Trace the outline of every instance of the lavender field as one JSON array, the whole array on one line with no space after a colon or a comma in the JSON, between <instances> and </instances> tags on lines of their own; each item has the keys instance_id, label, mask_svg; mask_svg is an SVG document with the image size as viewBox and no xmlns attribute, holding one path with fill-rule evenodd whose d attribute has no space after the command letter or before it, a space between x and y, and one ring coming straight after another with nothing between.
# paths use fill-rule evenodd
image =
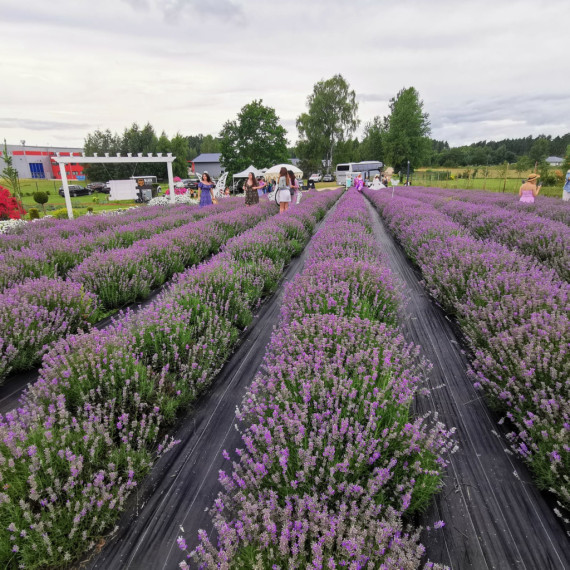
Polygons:
<instances>
[{"instance_id":1,"label":"lavender field","mask_svg":"<svg viewBox=\"0 0 570 570\"><path fill-rule=\"evenodd\" d=\"M411 274L418 269L434 309L460 326L464 382L497 415L499 427L483 437L503 438L521 486L536 486L547 492L562 520L570 508L569 211L566 204L545 198L525 209L509 195L436 189L399 188L395 192L343 190L307 194L282 216L269 200L248 208L232 197L212 206L144 207L121 215L34 222L0 237L0 381L8 385L17 371L38 368L38 375L0 421L0 566L8 568L175 568L279 570L313 568L411 569L540 567L563 568L570 562L563 528L539 492L502 504L515 485L496 477L494 498L478 498L486 487L460 469L471 433L432 392L453 390L431 372L446 369L445 353L434 352L445 332L436 321L423 323L430 336L416 335L408 307L415 302L394 265L393 253L378 236L380 225L403 246ZM496 523L505 510L521 520L531 511L537 520L534 538L521 521L521 534ZM508 456L472 458L489 474ZM452 501L458 491L473 495L462 507ZM534 483L524 478L518 459L532 470ZM460 412L470 414L470 394ZM478 519L487 529L459 520Z\"/></svg>"},{"instance_id":2,"label":"lavender field","mask_svg":"<svg viewBox=\"0 0 570 570\"><path fill-rule=\"evenodd\" d=\"M366 193L410 257L420 267L427 289L459 321L473 354L472 371L473 383L483 391L491 406L500 411L513 450L527 461L540 487L555 494L561 508L570 508L570 386L569 251L567 226L561 222L569 211L567 203L558 202L558 215L554 204L541 200L527 212L520 203L482 193L479 199L475 191L456 199L452 191L436 189L411 188L398 190L395 196L374 192ZM548 215L536 216L539 211Z\"/></svg>"}]
</instances>

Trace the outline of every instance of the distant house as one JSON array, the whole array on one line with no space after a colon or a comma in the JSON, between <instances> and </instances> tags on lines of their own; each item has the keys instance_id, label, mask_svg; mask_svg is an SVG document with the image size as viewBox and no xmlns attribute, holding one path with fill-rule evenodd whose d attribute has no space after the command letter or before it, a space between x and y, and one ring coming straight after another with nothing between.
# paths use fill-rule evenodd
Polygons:
<instances>
[{"instance_id":1,"label":"distant house","mask_svg":"<svg viewBox=\"0 0 570 570\"><path fill-rule=\"evenodd\" d=\"M201 174L205 171L209 173L212 176L217 178L224 172L224 168L220 165L220 159L221 153L203 153L191 161L193 170Z\"/></svg>"},{"instance_id":2,"label":"distant house","mask_svg":"<svg viewBox=\"0 0 570 570\"><path fill-rule=\"evenodd\" d=\"M564 161L564 159L560 157L552 156L546 158L546 162L551 166L561 166Z\"/></svg>"}]
</instances>

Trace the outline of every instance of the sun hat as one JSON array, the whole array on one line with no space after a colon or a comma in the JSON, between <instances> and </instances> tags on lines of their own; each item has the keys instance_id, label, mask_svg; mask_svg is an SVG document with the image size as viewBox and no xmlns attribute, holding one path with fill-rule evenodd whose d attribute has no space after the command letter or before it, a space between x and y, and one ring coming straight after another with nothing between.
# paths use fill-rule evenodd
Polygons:
<instances>
[{"instance_id":1,"label":"sun hat","mask_svg":"<svg viewBox=\"0 0 570 570\"><path fill-rule=\"evenodd\" d=\"M537 174L532 173L534 174L529 175L527 179L528 182L531 182L536 180L541 176Z\"/></svg>"}]
</instances>

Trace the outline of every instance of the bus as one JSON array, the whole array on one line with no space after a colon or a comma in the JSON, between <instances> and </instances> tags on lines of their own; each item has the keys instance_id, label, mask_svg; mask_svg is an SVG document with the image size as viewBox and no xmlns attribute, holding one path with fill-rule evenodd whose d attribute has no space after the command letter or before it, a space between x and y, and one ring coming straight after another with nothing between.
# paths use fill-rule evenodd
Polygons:
<instances>
[{"instance_id":1,"label":"bus","mask_svg":"<svg viewBox=\"0 0 570 570\"><path fill-rule=\"evenodd\" d=\"M345 185L347 176L353 178L360 173L365 181L373 179L375 175L380 174L383 167L383 163L379 161L363 161L359 162L337 164L335 175L337 184L343 186Z\"/></svg>"}]
</instances>

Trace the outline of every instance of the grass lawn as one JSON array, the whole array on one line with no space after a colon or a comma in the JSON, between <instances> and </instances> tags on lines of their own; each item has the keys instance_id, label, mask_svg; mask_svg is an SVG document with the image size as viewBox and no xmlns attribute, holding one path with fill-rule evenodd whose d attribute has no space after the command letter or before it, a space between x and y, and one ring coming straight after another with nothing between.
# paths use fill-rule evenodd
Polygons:
<instances>
[{"instance_id":1,"label":"grass lawn","mask_svg":"<svg viewBox=\"0 0 570 570\"><path fill-rule=\"evenodd\" d=\"M61 180L25 179L21 179L20 183L23 196L23 204L25 209L36 208L39 210L41 216L43 216L43 211L42 207L34 202L32 195L36 190L49 192L49 200L45 207L48 215L55 210L66 208L65 202L65 198L59 195L59 189L62 184ZM95 213L100 211L134 206L138 205L132 200L108 202L108 195L101 193L95 193L88 196L79 196L71 199L73 209L76 215L83 215L87 212L87 208L91 207ZM87 181L70 181L69 184L78 184L85 186Z\"/></svg>"},{"instance_id":2,"label":"grass lawn","mask_svg":"<svg viewBox=\"0 0 570 570\"><path fill-rule=\"evenodd\" d=\"M495 192L503 192L503 188L506 180L497 178L491 178L483 179L477 178L469 180L468 179L444 180L426 180L415 176L412 180L413 185L454 189L474 189L485 190ZM507 178L504 192L509 193L517 194L522 182L520 177L515 178ZM541 190L541 195L552 197L561 198L562 192L562 186L558 187L543 187Z\"/></svg>"}]
</instances>

